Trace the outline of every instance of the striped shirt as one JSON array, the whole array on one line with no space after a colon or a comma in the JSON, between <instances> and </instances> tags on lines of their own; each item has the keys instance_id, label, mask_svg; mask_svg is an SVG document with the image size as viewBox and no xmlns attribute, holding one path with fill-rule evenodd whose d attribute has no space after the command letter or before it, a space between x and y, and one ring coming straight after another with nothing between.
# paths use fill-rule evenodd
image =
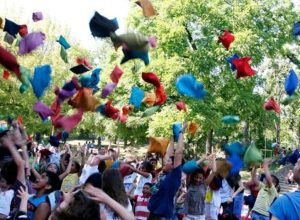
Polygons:
<instances>
[{"instance_id":1,"label":"striped shirt","mask_svg":"<svg viewBox=\"0 0 300 220\"><path fill-rule=\"evenodd\" d=\"M277 191L274 185L272 183L272 186L270 188L268 187L264 184L260 182L259 185L260 190L259 191L256 201L252 210L256 212L265 216L269 216L269 215L268 211L270 206L274 200L278 195Z\"/></svg>"},{"instance_id":2,"label":"striped shirt","mask_svg":"<svg viewBox=\"0 0 300 220\"><path fill-rule=\"evenodd\" d=\"M149 202L150 196L149 197L145 197L140 195L136 195L135 199L136 203L135 210L135 219L138 220L146 220L150 213L147 207Z\"/></svg>"}]
</instances>

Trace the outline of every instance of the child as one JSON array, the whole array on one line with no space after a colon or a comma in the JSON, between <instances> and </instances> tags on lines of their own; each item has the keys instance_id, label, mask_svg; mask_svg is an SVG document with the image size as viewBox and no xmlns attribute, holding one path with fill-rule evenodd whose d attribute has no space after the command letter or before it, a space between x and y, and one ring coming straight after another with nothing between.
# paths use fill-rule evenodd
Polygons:
<instances>
[{"instance_id":1,"label":"child","mask_svg":"<svg viewBox=\"0 0 300 220\"><path fill-rule=\"evenodd\" d=\"M150 183L145 183L142 190L142 195L135 195L127 194L127 195L129 198L134 200L135 204L135 219L138 220L146 220L148 217L150 212L149 211L147 207L148 205L149 200L151 196L151 190L152 184Z\"/></svg>"},{"instance_id":2,"label":"child","mask_svg":"<svg viewBox=\"0 0 300 220\"><path fill-rule=\"evenodd\" d=\"M10 209L10 204L13 198L14 194L14 190L11 189L13 182L7 181L0 173L0 220L4 219L8 216ZM4 167L7 167L7 164L10 162L6 162L8 163L4 164Z\"/></svg>"},{"instance_id":3,"label":"child","mask_svg":"<svg viewBox=\"0 0 300 220\"><path fill-rule=\"evenodd\" d=\"M205 210L205 203L206 185L204 182L205 178L204 177L204 170L201 168L194 172L191 176L191 180L188 186L186 197L184 204L184 212L186 215L184 219L186 220L195 219L204 220L205 218L204 212Z\"/></svg>"},{"instance_id":4,"label":"child","mask_svg":"<svg viewBox=\"0 0 300 220\"><path fill-rule=\"evenodd\" d=\"M252 210L251 217L254 220L269 220L269 215L268 210L270 206L274 200L278 195L279 187L279 179L275 176L270 174L269 167L270 162L271 164L271 159L266 159L263 164L263 168L265 173L264 183L260 182L259 183L259 188L260 188L256 201ZM252 181L257 181L256 178Z\"/></svg>"},{"instance_id":5,"label":"child","mask_svg":"<svg viewBox=\"0 0 300 220\"><path fill-rule=\"evenodd\" d=\"M15 125L14 129L0 138L1 145L9 151L12 156L17 167L17 177L15 182L12 188L14 191L14 197L11 204L11 211L10 215L14 218L17 213L18 208L21 201L17 196L17 192L21 187L25 188L26 183L25 174L25 162L16 149L15 144L19 142L22 147L22 151L26 152L26 145L20 141L27 140L27 136L25 130L17 125ZM41 175L41 178L37 179L35 183L32 184L32 187L36 190L36 194L29 199L28 204L28 218L34 219L35 214L41 218L39 219L46 219L50 213L50 206L46 199L46 195L51 192L58 189L59 183L59 179L57 175L51 172L46 172Z\"/></svg>"},{"instance_id":6,"label":"child","mask_svg":"<svg viewBox=\"0 0 300 220\"><path fill-rule=\"evenodd\" d=\"M286 182L289 184L295 183L294 182L293 177L294 175L292 170L289 170L289 171L286 177L285 178Z\"/></svg>"},{"instance_id":7,"label":"child","mask_svg":"<svg viewBox=\"0 0 300 220\"><path fill-rule=\"evenodd\" d=\"M248 217L250 214L250 213L254 206L259 190L259 183L257 179L257 173L256 168L255 166L252 170L251 175L252 176L251 180L245 183L244 184L245 188L248 188L250 191L250 195L244 197L244 201L245 205L248 205L249 209L249 210L245 218L246 219L248 219Z\"/></svg>"},{"instance_id":8,"label":"child","mask_svg":"<svg viewBox=\"0 0 300 220\"><path fill-rule=\"evenodd\" d=\"M65 172L62 174L64 179L63 179L61 187L61 190L65 192L69 192L75 187L79 184L79 178L81 174L85 161L85 158L83 154L82 157L81 166L77 161L73 161L72 151L68 148L68 152L70 156L70 158L68 166Z\"/></svg>"}]
</instances>

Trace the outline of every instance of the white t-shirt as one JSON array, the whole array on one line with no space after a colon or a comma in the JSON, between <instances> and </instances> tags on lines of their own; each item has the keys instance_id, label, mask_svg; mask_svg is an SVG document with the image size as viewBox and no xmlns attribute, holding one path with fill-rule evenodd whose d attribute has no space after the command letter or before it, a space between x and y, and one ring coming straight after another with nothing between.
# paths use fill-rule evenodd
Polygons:
<instances>
[{"instance_id":1,"label":"white t-shirt","mask_svg":"<svg viewBox=\"0 0 300 220\"><path fill-rule=\"evenodd\" d=\"M108 206L104 204L101 204L100 206L100 210L103 210L105 214L106 218L106 220L121 220L121 218L115 213L113 209L112 209ZM132 207L130 202L128 199L128 207L127 205L126 209L128 212L132 212Z\"/></svg>"},{"instance_id":2,"label":"white t-shirt","mask_svg":"<svg viewBox=\"0 0 300 220\"><path fill-rule=\"evenodd\" d=\"M60 159L61 153L59 152L53 152L50 156L50 163L60 164Z\"/></svg>"},{"instance_id":3,"label":"white t-shirt","mask_svg":"<svg viewBox=\"0 0 300 220\"><path fill-rule=\"evenodd\" d=\"M14 190L10 189L12 190L8 190L3 192L0 191L0 214L2 214L8 216L10 211L10 205L14 195Z\"/></svg>"},{"instance_id":4,"label":"white t-shirt","mask_svg":"<svg viewBox=\"0 0 300 220\"><path fill-rule=\"evenodd\" d=\"M137 175L136 173L132 173L132 174L125 176L123 181L124 185L124 186L126 193L132 189L134 182L135 178L136 180Z\"/></svg>"},{"instance_id":5,"label":"white t-shirt","mask_svg":"<svg viewBox=\"0 0 300 220\"><path fill-rule=\"evenodd\" d=\"M233 190L228 183L226 179L223 179L222 182L222 186L219 191L220 191L221 201L221 203L227 202L230 197L232 196Z\"/></svg>"},{"instance_id":6,"label":"white t-shirt","mask_svg":"<svg viewBox=\"0 0 300 220\"><path fill-rule=\"evenodd\" d=\"M89 176L90 176L95 173L96 173L100 172L98 170L98 166L96 165L97 166L92 166L85 164L82 171L81 175L79 179L79 184L81 185L85 183Z\"/></svg>"},{"instance_id":7,"label":"white t-shirt","mask_svg":"<svg viewBox=\"0 0 300 220\"><path fill-rule=\"evenodd\" d=\"M149 182L150 184L152 180L152 176L150 173L149 176L147 178L139 174L136 175L138 175L137 179L138 177L137 182L137 186L134 192L134 195L142 195L142 191L144 184Z\"/></svg>"}]
</instances>

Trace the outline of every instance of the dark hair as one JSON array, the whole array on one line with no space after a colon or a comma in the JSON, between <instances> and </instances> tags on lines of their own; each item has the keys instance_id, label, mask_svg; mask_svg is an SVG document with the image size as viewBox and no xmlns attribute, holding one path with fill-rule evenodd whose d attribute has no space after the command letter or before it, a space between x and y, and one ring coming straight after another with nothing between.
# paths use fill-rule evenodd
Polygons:
<instances>
[{"instance_id":1,"label":"dark hair","mask_svg":"<svg viewBox=\"0 0 300 220\"><path fill-rule=\"evenodd\" d=\"M109 149L108 150L108 151L115 152L115 150L111 148Z\"/></svg>"},{"instance_id":2,"label":"dark hair","mask_svg":"<svg viewBox=\"0 0 300 220\"><path fill-rule=\"evenodd\" d=\"M279 181L278 177L272 174L271 175L273 183L274 181L275 187L278 187L279 185Z\"/></svg>"},{"instance_id":3,"label":"dark hair","mask_svg":"<svg viewBox=\"0 0 300 220\"><path fill-rule=\"evenodd\" d=\"M125 190L121 174L118 169L108 169L106 170L105 170L102 176L102 188L105 193L106 193L113 199L122 205L122 206L127 207L128 205L128 199Z\"/></svg>"},{"instance_id":4,"label":"dark hair","mask_svg":"<svg viewBox=\"0 0 300 220\"><path fill-rule=\"evenodd\" d=\"M205 175L205 173L203 169L201 168L198 169L194 172L191 174L190 180L190 184L194 184L194 179L197 174L202 174L204 179L205 177L204 173Z\"/></svg>"},{"instance_id":5,"label":"dark hair","mask_svg":"<svg viewBox=\"0 0 300 220\"><path fill-rule=\"evenodd\" d=\"M73 162L75 166L76 172L79 172L80 170L80 164L76 161L74 160Z\"/></svg>"},{"instance_id":6,"label":"dark hair","mask_svg":"<svg viewBox=\"0 0 300 220\"><path fill-rule=\"evenodd\" d=\"M48 184L51 185L51 189L47 190L47 192L48 194L52 192L60 189L61 182L58 175L50 171L45 171L46 175L48 178Z\"/></svg>"},{"instance_id":7,"label":"dark hair","mask_svg":"<svg viewBox=\"0 0 300 220\"><path fill-rule=\"evenodd\" d=\"M74 195L74 199L68 206L68 207L58 210L56 209L53 214L53 219L58 220L100 220L100 213L99 204L98 204L90 199L81 191L80 191Z\"/></svg>"},{"instance_id":8,"label":"dark hair","mask_svg":"<svg viewBox=\"0 0 300 220\"><path fill-rule=\"evenodd\" d=\"M13 161L9 161L5 163L4 164L1 170L1 174L2 178L4 178L6 180L7 184L12 185L15 183L17 175L17 166L15 162Z\"/></svg>"},{"instance_id":9,"label":"dark hair","mask_svg":"<svg viewBox=\"0 0 300 220\"><path fill-rule=\"evenodd\" d=\"M98 171L101 173L103 173L106 168L106 164L104 160L100 160L99 164L98 165Z\"/></svg>"},{"instance_id":10,"label":"dark hair","mask_svg":"<svg viewBox=\"0 0 300 220\"><path fill-rule=\"evenodd\" d=\"M272 174L271 173L272 181L274 184L275 188L277 188L277 192L280 192L280 187L279 182L280 182L277 176L276 176ZM260 180L261 181L262 181L266 178L265 174L262 174Z\"/></svg>"},{"instance_id":11,"label":"dark hair","mask_svg":"<svg viewBox=\"0 0 300 220\"><path fill-rule=\"evenodd\" d=\"M239 187L239 183L241 179L241 177L239 173L235 173L237 174L230 174L226 179L231 188L235 189L234 190L234 191L238 189Z\"/></svg>"},{"instance_id":12,"label":"dark hair","mask_svg":"<svg viewBox=\"0 0 300 220\"><path fill-rule=\"evenodd\" d=\"M145 186L146 185L150 187L150 188L154 185L152 183L148 182L147 182L143 185Z\"/></svg>"},{"instance_id":13,"label":"dark hair","mask_svg":"<svg viewBox=\"0 0 300 220\"><path fill-rule=\"evenodd\" d=\"M159 161L155 158L150 158L150 160L148 161L152 162L153 161L157 162Z\"/></svg>"},{"instance_id":14,"label":"dark hair","mask_svg":"<svg viewBox=\"0 0 300 220\"><path fill-rule=\"evenodd\" d=\"M145 168L146 172L151 173L153 170L153 166L150 161L144 161L141 165L141 167Z\"/></svg>"},{"instance_id":15,"label":"dark hair","mask_svg":"<svg viewBox=\"0 0 300 220\"><path fill-rule=\"evenodd\" d=\"M102 175L99 173L95 173L91 175L87 178L87 179L85 183L85 184L89 184L93 185L93 186L101 189L102 181Z\"/></svg>"},{"instance_id":16,"label":"dark hair","mask_svg":"<svg viewBox=\"0 0 300 220\"><path fill-rule=\"evenodd\" d=\"M56 163L52 162L51 164L51 162L47 164L46 169L48 172L48 167L52 164L54 164L55 165L57 170L56 174L59 174L60 172L60 168Z\"/></svg>"},{"instance_id":17,"label":"dark hair","mask_svg":"<svg viewBox=\"0 0 300 220\"><path fill-rule=\"evenodd\" d=\"M223 178L221 176L217 175L218 176L214 176L210 184L209 185L210 189L214 191L219 190L222 186L222 182Z\"/></svg>"}]
</instances>

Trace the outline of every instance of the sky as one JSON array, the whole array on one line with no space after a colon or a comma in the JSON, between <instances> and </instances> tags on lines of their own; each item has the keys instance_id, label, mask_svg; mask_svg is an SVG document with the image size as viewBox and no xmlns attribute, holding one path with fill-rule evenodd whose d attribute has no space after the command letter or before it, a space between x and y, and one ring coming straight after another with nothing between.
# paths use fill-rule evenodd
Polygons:
<instances>
[{"instance_id":1,"label":"sky","mask_svg":"<svg viewBox=\"0 0 300 220\"><path fill-rule=\"evenodd\" d=\"M61 24L67 25L70 29L73 38L83 46L87 48L92 48L97 42L92 36L89 27L89 22L95 11L97 11L104 16L110 19L117 17L120 27L118 32L124 32L125 28L125 22L129 8L129 0L85 0L81 1L75 0L0 0L0 15L9 18L9 14L8 12L13 6L18 12L21 8L20 20L24 19L25 20L31 19L33 12L41 11L44 16Z\"/></svg>"}]
</instances>

